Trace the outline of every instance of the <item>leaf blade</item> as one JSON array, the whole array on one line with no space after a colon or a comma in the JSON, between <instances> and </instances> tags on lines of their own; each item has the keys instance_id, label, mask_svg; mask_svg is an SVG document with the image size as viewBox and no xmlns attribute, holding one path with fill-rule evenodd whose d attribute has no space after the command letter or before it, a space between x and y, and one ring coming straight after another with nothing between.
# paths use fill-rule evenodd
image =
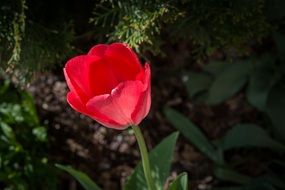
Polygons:
<instances>
[{"instance_id":1,"label":"leaf blade","mask_svg":"<svg viewBox=\"0 0 285 190\"><path fill-rule=\"evenodd\" d=\"M237 63L233 64L225 69L218 75L217 76L209 89L208 97L206 101L208 104L213 105L218 104L226 100L232 96L240 90L244 85L247 82L250 65L250 63L248 62L240 62L242 63Z\"/></svg>"},{"instance_id":2,"label":"leaf blade","mask_svg":"<svg viewBox=\"0 0 285 190\"><path fill-rule=\"evenodd\" d=\"M101 190L101 188L92 181L89 176L88 176L84 173L80 171L78 171L69 166L65 166L58 164L56 164L56 167L67 172L71 175L83 186L85 190Z\"/></svg>"},{"instance_id":3,"label":"leaf blade","mask_svg":"<svg viewBox=\"0 0 285 190\"><path fill-rule=\"evenodd\" d=\"M184 172L182 173L176 177L176 178L170 185L168 190L188 190L188 176L186 172Z\"/></svg>"},{"instance_id":4,"label":"leaf blade","mask_svg":"<svg viewBox=\"0 0 285 190\"><path fill-rule=\"evenodd\" d=\"M285 151L285 147L280 143L272 139L267 133L267 132L260 127L254 124L238 124L228 131L226 135L221 140L222 144L220 146L223 150L227 150L235 148L246 148L255 147L264 148L268 148L279 151Z\"/></svg>"},{"instance_id":5,"label":"leaf blade","mask_svg":"<svg viewBox=\"0 0 285 190\"><path fill-rule=\"evenodd\" d=\"M193 124L190 120L175 110L171 108L165 108L164 112L165 112L166 117L174 127L180 131L183 136L187 139L209 158L214 161L217 162L222 162L222 160L212 144L200 130L197 126Z\"/></svg>"},{"instance_id":6,"label":"leaf blade","mask_svg":"<svg viewBox=\"0 0 285 190\"><path fill-rule=\"evenodd\" d=\"M178 136L178 132L175 132L163 139L149 154L150 163L152 171L152 176L154 179L156 188L158 189L162 189L164 183L169 174L171 161L172 159L172 155L174 151L175 142L176 142ZM148 190L144 175L142 166L140 161L140 164L139 162L135 169L133 173L129 178L125 185L124 190L132 190L134 189L139 190ZM163 155L163 159L161 159L161 155Z\"/></svg>"}]
</instances>

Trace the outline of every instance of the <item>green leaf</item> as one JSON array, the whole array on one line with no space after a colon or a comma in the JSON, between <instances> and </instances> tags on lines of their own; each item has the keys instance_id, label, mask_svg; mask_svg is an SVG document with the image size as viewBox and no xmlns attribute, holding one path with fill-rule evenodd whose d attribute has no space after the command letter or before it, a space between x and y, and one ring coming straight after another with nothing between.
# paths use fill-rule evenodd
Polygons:
<instances>
[{"instance_id":1,"label":"green leaf","mask_svg":"<svg viewBox=\"0 0 285 190\"><path fill-rule=\"evenodd\" d=\"M274 39L277 49L279 56L279 58L283 61L285 61L285 35L281 33L274 33L274 36L273 34Z\"/></svg>"},{"instance_id":2,"label":"green leaf","mask_svg":"<svg viewBox=\"0 0 285 190\"><path fill-rule=\"evenodd\" d=\"M284 84L285 78L283 78L280 82L273 86L270 92L269 93L267 101L267 112L269 115L272 121L274 127L274 131L275 135L285 142L285 126L284 128L285 120L284 114L285 112L285 82Z\"/></svg>"},{"instance_id":3,"label":"green leaf","mask_svg":"<svg viewBox=\"0 0 285 190\"><path fill-rule=\"evenodd\" d=\"M163 111L165 111L166 118L169 120L172 125L182 133L182 135L186 137L186 139L199 149L202 153L206 155L207 157L216 162L222 162L222 158L218 152L211 143L195 124L194 124L188 119L184 116L175 110L170 108L167 108Z\"/></svg>"},{"instance_id":4,"label":"green leaf","mask_svg":"<svg viewBox=\"0 0 285 190\"><path fill-rule=\"evenodd\" d=\"M212 77L210 75L203 73L188 72L187 77L188 75L188 80L186 81L185 82L187 90L188 93L190 97L193 97L199 93L208 89L212 81Z\"/></svg>"},{"instance_id":5,"label":"green leaf","mask_svg":"<svg viewBox=\"0 0 285 190\"><path fill-rule=\"evenodd\" d=\"M13 130L10 126L5 123L0 121L0 128L5 136L10 140L14 140L13 141L15 140L15 136Z\"/></svg>"},{"instance_id":6,"label":"green leaf","mask_svg":"<svg viewBox=\"0 0 285 190\"><path fill-rule=\"evenodd\" d=\"M240 184L246 184L250 182L251 178L245 175L238 173L235 171L227 167L223 167L219 165L214 167L214 173L216 177L222 180L228 181Z\"/></svg>"},{"instance_id":7,"label":"green leaf","mask_svg":"<svg viewBox=\"0 0 285 190\"><path fill-rule=\"evenodd\" d=\"M29 123L32 123L36 125L40 123L39 120L37 113L36 108L33 97L28 93L23 91L22 93L21 91L21 95L23 99L22 105L27 114L26 117L26 121L27 119Z\"/></svg>"},{"instance_id":8,"label":"green leaf","mask_svg":"<svg viewBox=\"0 0 285 190\"><path fill-rule=\"evenodd\" d=\"M227 133L220 141L221 143L219 147L223 149L223 150L227 150L235 148L249 148L253 147L264 148L268 148L279 151L285 151L285 147L280 143L272 139L265 130L258 126L254 124L239 124L230 129Z\"/></svg>"},{"instance_id":9,"label":"green leaf","mask_svg":"<svg viewBox=\"0 0 285 190\"><path fill-rule=\"evenodd\" d=\"M175 132L170 135L162 140L149 154L150 164L152 170L152 174L156 188L157 190L162 189L163 186L169 174L172 158L176 141L178 136L178 132ZM135 168L133 173L129 178L126 184L125 185L124 190L148 190L147 185L145 179L141 162Z\"/></svg>"},{"instance_id":10,"label":"green leaf","mask_svg":"<svg viewBox=\"0 0 285 190\"><path fill-rule=\"evenodd\" d=\"M37 140L42 141L46 141L47 139L47 132L45 127L39 126L41 127L37 127L32 130L33 135L35 135L37 139Z\"/></svg>"},{"instance_id":11,"label":"green leaf","mask_svg":"<svg viewBox=\"0 0 285 190\"><path fill-rule=\"evenodd\" d=\"M251 74L248 87L247 86L247 91L246 93L249 103L257 108L262 111L266 111L266 101L270 90L276 81L277 79L275 72L274 65L275 59L271 57L267 57L260 60L258 61L262 62L255 66L257 67L256 68Z\"/></svg>"},{"instance_id":12,"label":"green leaf","mask_svg":"<svg viewBox=\"0 0 285 190\"><path fill-rule=\"evenodd\" d=\"M209 90L207 102L209 104L216 104L220 103L229 98L240 90L245 84L247 82L250 65L250 63L248 62L240 62L242 63L237 63L233 64L225 69L216 77Z\"/></svg>"},{"instance_id":13,"label":"green leaf","mask_svg":"<svg viewBox=\"0 0 285 190\"><path fill-rule=\"evenodd\" d=\"M168 190L188 190L188 177L187 173L184 172L182 173L178 176L176 178L170 185Z\"/></svg>"},{"instance_id":14,"label":"green leaf","mask_svg":"<svg viewBox=\"0 0 285 190\"><path fill-rule=\"evenodd\" d=\"M85 173L78 171L69 166L65 166L58 164L56 164L56 167L63 170L67 172L71 175L83 186L85 190L100 190L102 189L98 187Z\"/></svg>"},{"instance_id":15,"label":"green leaf","mask_svg":"<svg viewBox=\"0 0 285 190\"><path fill-rule=\"evenodd\" d=\"M224 61L213 61L203 67L203 70L208 72L213 75L216 76L220 74L226 69L230 67L231 67L232 64Z\"/></svg>"},{"instance_id":16,"label":"green leaf","mask_svg":"<svg viewBox=\"0 0 285 190\"><path fill-rule=\"evenodd\" d=\"M262 111L265 111L266 107L266 103L267 97L271 87L270 83L271 77L270 73L265 73L255 72L250 78L249 86L248 86L246 95L249 102L249 103L257 108Z\"/></svg>"}]
</instances>

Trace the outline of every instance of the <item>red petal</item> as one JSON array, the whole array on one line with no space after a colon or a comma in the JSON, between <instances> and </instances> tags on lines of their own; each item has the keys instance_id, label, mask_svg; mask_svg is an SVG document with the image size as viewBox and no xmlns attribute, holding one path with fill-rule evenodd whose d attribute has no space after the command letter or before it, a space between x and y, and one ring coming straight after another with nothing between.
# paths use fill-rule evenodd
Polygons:
<instances>
[{"instance_id":1,"label":"red petal","mask_svg":"<svg viewBox=\"0 0 285 190\"><path fill-rule=\"evenodd\" d=\"M149 112L151 104L151 85L150 80L151 76L149 64L145 64L145 66L144 75L142 76L141 74L136 77L139 78L143 81L143 86L141 94L139 96L138 102L136 107L135 108L135 109L131 116L133 121L137 126L141 121L142 119L146 117L146 116Z\"/></svg>"},{"instance_id":2,"label":"red petal","mask_svg":"<svg viewBox=\"0 0 285 190\"><path fill-rule=\"evenodd\" d=\"M142 70L142 67L135 53L126 45L122 43L114 43L110 45L109 45L108 49L105 52L105 57L107 60L109 65L110 65L118 80L121 82L128 80L135 80L136 75Z\"/></svg>"},{"instance_id":3,"label":"red petal","mask_svg":"<svg viewBox=\"0 0 285 190\"><path fill-rule=\"evenodd\" d=\"M95 62L91 64L90 63L89 73L89 77L90 85L92 93L92 97L99 95L106 94L110 94L113 88L115 88L119 83L119 82L116 77L112 71L112 68L110 68L110 65L105 63L102 59L101 61Z\"/></svg>"},{"instance_id":4,"label":"red petal","mask_svg":"<svg viewBox=\"0 0 285 190\"><path fill-rule=\"evenodd\" d=\"M80 98L88 98L92 97L92 92L90 87L89 78L89 68L92 63L100 61L100 58L95 56L82 55L73 58L69 60L65 66L66 79L70 81L69 86L72 90L76 91Z\"/></svg>"},{"instance_id":5,"label":"red petal","mask_svg":"<svg viewBox=\"0 0 285 190\"><path fill-rule=\"evenodd\" d=\"M96 114L88 112L85 105L81 102L79 98L75 93L71 92L70 91L67 95L67 100L71 107L78 112L79 112L88 116L91 117L96 120L103 125L106 126L108 125L109 127L114 128L121 129L120 124L117 123L113 121L107 117L99 113ZM94 116L95 115L97 116Z\"/></svg>"},{"instance_id":6,"label":"red petal","mask_svg":"<svg viewBox=\"0 0 285 190\"><path fill-rule=\"evenodd\" d=\"M90 112L95 113L100 113L110 118L121 125L120 128L125 128L135 123L132 120L131 116L137 106L138 100L140 96L139 96L144 85L139 81L127 81L120 84L117 88L112 91L111 95L106 95L96 96L90 100L87 104L87 108ZM101 120L96 120L99 121Z\"/></svg>"},{"instance_id":7,"label":"red petal","mask_svg":"<svg viewBox=\"0 0 285 190\"><path fill-rule=\"evenodd\" d=\"M67 101L73 109L77 111L78 112L88 115L88 111L87 111L86 107L78 96L73 92L69 92L67 95Z\"/></svg>"},{"instance_id":8,"label":"red petal","mask_svg":"<svg viewBox=\"0 0 285 190\"><path fill-rule=\"evenodd\" d=\"M102 57L104 56L106 49L107 51L108 45L104 44L99 44L94 46L93 46L88 53L88 55L93 55L97 56Z\"/></svg>"}]
</instances>

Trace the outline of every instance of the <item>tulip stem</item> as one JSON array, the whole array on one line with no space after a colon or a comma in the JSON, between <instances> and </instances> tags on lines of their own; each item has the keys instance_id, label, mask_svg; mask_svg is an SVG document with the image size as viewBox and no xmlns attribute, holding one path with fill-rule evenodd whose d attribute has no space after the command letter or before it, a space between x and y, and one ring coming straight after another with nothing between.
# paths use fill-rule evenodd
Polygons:
<instances>
[{"instance_id":1,"label":"tulip stem","mask_svg":"<svg viewBox=\"0 0 285 190\"><path fill-rule=\"evenodd\" d=\"M146 144L143 137L142 133L139 127L140 126L133 125L132 128L135 134L138 144L140 151L142 162L142 164L144 172L145 177L148 187L149 190L155 190L155 187L151 176L151 172L149 159L147 149Z\"/></svg>"}]
</instances>

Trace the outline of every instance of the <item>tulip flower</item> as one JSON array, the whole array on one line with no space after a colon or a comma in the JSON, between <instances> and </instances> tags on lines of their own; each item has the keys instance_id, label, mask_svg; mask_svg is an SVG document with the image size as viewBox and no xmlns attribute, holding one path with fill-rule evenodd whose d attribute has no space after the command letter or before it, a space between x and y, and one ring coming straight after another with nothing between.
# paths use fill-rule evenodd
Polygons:
<instances>
[{"instance_id":1,"label":"tulip flower","mask_svg":"<svg viewBox=\"0 0 285 190\"><path fill-rule=\"evenodd\" d=\"M146 145L138 124L145 118L149 111L151 103L150 69L149 64L141 65L137 56L126 44L120 43L114 43L109 45L102 44L94 46L87 54L74 57L67 62L64 69L64 73L67 84L70 90L67 95L67 101L73 109L96 120L99 123L109 128L118 129L124 129L130 126L133 128L140 150L145 177L147 183L150 190L154 190L155 186L152 180L149 160Z\"/></svg>"},{"instance_id":2,"label":"tulip flower","mask_svg":"<svg viewBox=\"0 0 285 190\"><path fill-rule=\"evenodd\" d=\"M87 54L74 57L67 62L64 69L64 74L70 91L67 96L67 100L71 107L77 111L92 118L101 124L107 127L117 129L124 129L132 125L137 125L145 118L149 111L151 102L150 93L151 89L150 84L150 69L149 64L141 65L137 56L128 46L122 43L114 43L110 45L101 44L94 46Z\"/></svg>"}]
</instances>

